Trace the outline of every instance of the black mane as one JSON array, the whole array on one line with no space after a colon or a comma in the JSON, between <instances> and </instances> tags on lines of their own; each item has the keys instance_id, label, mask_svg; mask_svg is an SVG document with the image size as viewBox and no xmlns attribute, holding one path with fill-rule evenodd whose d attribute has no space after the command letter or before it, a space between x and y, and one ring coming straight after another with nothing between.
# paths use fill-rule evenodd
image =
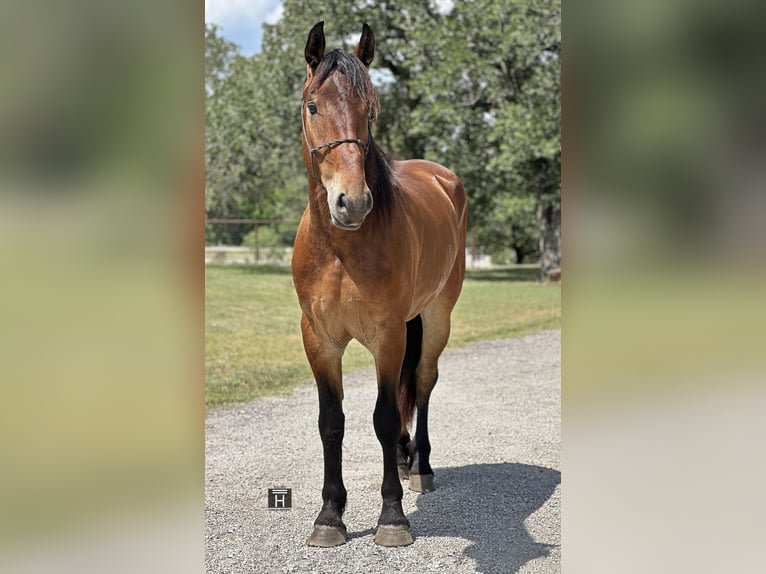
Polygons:
<instances>
[{"instance_id":1,"label":"black mane","mask_svg":"<svg viewBox=\"0 0 766 574\"><path fill-rule=\"evenodd\" d=\"M366 161L365 169L367 184L371 191L375 207L374 206L373 211L377 208L382 215L387 216L394 198L396 182L394 177L392 161L377 145L372 139ZM372 138L371 131L369 136Z\"/></svg>"}]
</instances>

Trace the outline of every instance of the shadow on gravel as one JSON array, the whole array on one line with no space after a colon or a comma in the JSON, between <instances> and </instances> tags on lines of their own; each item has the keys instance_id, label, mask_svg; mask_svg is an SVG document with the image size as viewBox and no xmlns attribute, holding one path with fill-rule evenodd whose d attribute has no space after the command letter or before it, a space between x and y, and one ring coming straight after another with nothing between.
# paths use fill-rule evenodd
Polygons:
<instances>
[{"instance_id":1,"label":"shadow on gravel","mask_svg":"<svg viewBox=\"0 0 766 574\"><path fill-rule=\"evenodd\" d=\"M434 469L436 490L430 493L419 495L416 503L418 509L408 516L415 536L434 536L459 537L472 541L463 553L476 561L478 571L485 574L498 573L516 573L527 561L549 555L549 545L536 542L525 528L524 521L542 506L560 482L560 472L549 468L513 463L483 464ZM554 528L559 529L561 524L554 524Z\"/></svg>"}]
</instances>

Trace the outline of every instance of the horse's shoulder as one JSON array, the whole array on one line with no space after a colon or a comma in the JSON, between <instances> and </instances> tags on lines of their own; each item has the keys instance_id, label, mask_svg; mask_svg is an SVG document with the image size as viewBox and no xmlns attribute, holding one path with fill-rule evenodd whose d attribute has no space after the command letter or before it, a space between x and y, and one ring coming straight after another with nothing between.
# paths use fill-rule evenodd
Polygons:
<instances>
[{"instance_id":1,"label":"horse's shoulder","mask_svg":"<svg viewBox=\"0 0 766 574\"><path fill-rule=\"evenodd\" d=\"M460 215L465 210L466 196L462 180L453 172L440 164L427 160L417 159L415 160L406 160L397 162L396 169L397 177L405 188L409 186L416 190L427 192L436 186L447 195L456 210Z\"/></svg>"}]
</instances>

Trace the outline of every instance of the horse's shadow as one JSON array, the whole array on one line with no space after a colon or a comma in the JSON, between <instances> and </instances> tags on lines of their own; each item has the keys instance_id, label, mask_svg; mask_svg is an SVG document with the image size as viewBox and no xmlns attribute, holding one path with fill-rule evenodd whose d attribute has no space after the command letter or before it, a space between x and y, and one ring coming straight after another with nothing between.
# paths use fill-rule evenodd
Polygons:
<instances>
[{"instance_id":1,"label":"horse's shadow","mask_svg":"<svg viewBox=\"0 0 766 574\"><path fill-rule=\"evenodd\" d=\"M478 571L487 574L517 572L527 561L549 555L550 545L535 541L524 526L524 521L550 498L561 479L560 472L549 468L513 463L481 464L435 469L435 492L417 496L417 511L407 516L415 536L437 536L459 537L472 541L463 553L476 561ZM554 528L560 529L558 514Z\"/></svg>"}]
</instances>

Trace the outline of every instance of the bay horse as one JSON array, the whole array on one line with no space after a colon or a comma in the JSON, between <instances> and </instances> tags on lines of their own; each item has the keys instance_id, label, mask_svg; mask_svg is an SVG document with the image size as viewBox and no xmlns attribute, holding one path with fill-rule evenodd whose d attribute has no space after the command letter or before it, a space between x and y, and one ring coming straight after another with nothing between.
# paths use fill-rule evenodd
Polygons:
<instances>
[{"instance_id":1,"label":"bay horse","mask_svg":"<svg viewBox=\"0 0 766 574\"><path fill-rule=\"evenodd\" d=\"M466 196L461 180L445 167L425 160L391 161L372 139L371 126L380 108L368 71L374 55L375 37L367 23L353 55L339 49L325 53L323 21L312 27L305 48L307 75L302 94L302 151L308 177L308 202L299 225L292 260L293 280L302 311L301 328L304 348L317 385L319 404L318 422L324 457L323 505L307 543L312 546L328 547L346 543L346 528L341 518L348 498L342 478L342 443L344 435L342 356L352 337L368 349L375 359L378 390L373 416L374 428L383 452L382 508L374 541L381 546L404 546L414 541L401 504L403 492L399 477L409 479L409 489L421 492L433 490L433 472L429 463L430 446L427 427L429 398L437 379L437 360L448 342L451 312L461 291L465 268ZM417 427L413 441L407 429L417 407Z\"/></svg>"}]
</instances>

